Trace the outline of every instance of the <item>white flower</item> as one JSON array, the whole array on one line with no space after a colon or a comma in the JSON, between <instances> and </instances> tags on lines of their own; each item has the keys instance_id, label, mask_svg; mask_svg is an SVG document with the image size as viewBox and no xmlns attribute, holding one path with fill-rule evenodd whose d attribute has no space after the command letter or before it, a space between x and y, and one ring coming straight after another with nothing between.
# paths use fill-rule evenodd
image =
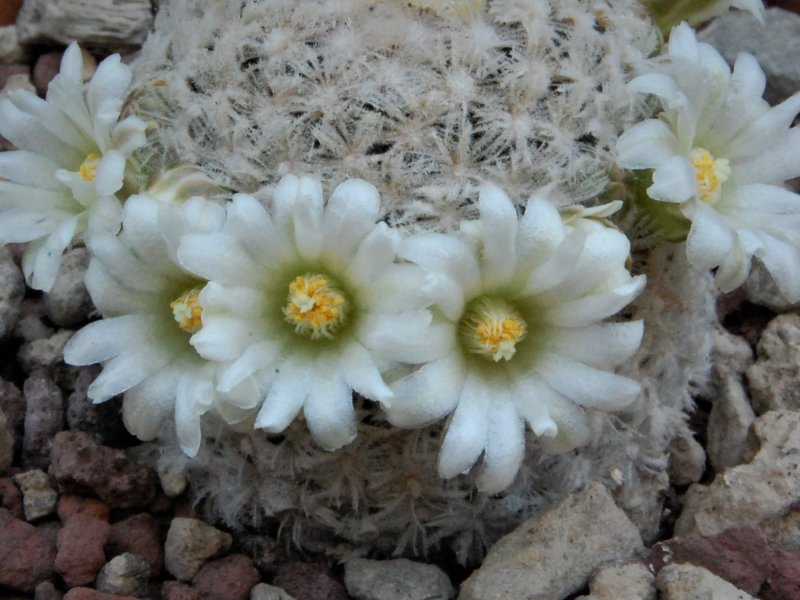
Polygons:
<instances>
[{"instance_id":1,"label":"white flower","mask_svg":"<svg viewBox=\"0 0 800 600\"><path fill-rule=\"evenodd\" d=\"M0 133L20 150L0 153L0 241L0 243L30 242L23 258L23 268L29 284L36 289L49 290L55 279L64 249L88 229L119 230L120 205L115 195L122 187L127 156L144 142L145 123L133 116L118 122L125 92L131 77L129 68L121 63L118 55L110 56L101 63L84 93L81 50L74 42L64 53L59 74L51 81L45 101L26 90L10 91L0 102Z\"/></svg>"},{"instance_id":2,"label":"white flower","mask_svg":"<svg viewBox=\"0 0 800 600\"><path fill-rule=\"evenodd\" d=\"M426 302L419 292L425 276L416 266L394 264L398 235L383 223L378 223L380 204L376 187L358 179L339 184L324 207L321 185L315 180L287 175L278 184L269 214L255 198L238 193L228 207L226 223L220 233L184 236L178 255L185 267L210 281L199 296L203 311L203 328L190 340L200 354L212 360L234 361L220 376L220 389L226 392L249 375L258 375L266 392L254 426L272 433L282 432L301 411L316 442L330 451L350 442L356 434L352 392L387 405L393 394L382 379L381 369L391 361L419 364L444 351L444 330L431 326L431 314L422 308Z\"/></svg>"},{"instance_id":3,"label":"white flower","mask_svg":"<svg viewBox=\"0 0 800 600\"><path fill-rule=\"evenodd\" d=\"M230 422L245 418L259 399L258 389L253 379L247 379L226 394L216 393L216 375L220 366L202 359L189 343L190 336L201 327L201 311L197 298L205 282L179 267L176 261L176 251L181 236L188 232L218 229L224 217L223 207L198 197L181 204L169 204L141 195L128 198L123 210L123 229L118 237L107 231L94 231L87 235L87 244L93 255L86 276L86 284L94 303L104 318L84 327L71 338L64 351L66 361L77 366L103 362L103 371L89 387L88 395L97 404L124 392L123 417L128 430L143 440L154 439L163 423L173 415L180 445L188 455L196 454L201 440L200 417L213 407Z\"/></svg>"},{"instance_id":4,"label":"white flower","mask_svg":"<svg viewBox=\"0 0 800 600\"><path fill-rule=\"evenodd\" d=\"M674 29L669 42L669 60L660 72L645 74L630 82L632 91L657 95L665 109L661 117L637 124L620 137L617 148L619 165L631 169L653 169L652 184L646 192L655 200L674 203L691 222L686 249L690 263L700 269L718 268L715 281L724 292L736 288L748 277L751 256L757 256L769 270L783 294L792 301L800 300L800 197L784 188L784 181L800 175L800 128L789 128L800 107L800 92L772 109L762 98L766 77L752 55L739 54L732 73L722 56L708 44L698 43L691 28L684 24Z\"/></svg>"},{"instance_id":5,"label":"white flower","mask_svg":"<svg viewBox=\"0 0 800 600\"><path fill-rule=\"evenodd\" d=\"M585 443L589 430L582 407L610 410L625 406L639 394L639 383L609 372L632 355L642 339L642 322L601 323L631 301L645 285L643 276L632 278L625 267L630 245L624 235L593 220L576 217L571 225L565 225L556 209L542 198L530 198L524 217L519 218L510 199L498 187L485 186L479 197L480 220L465 223L461 238L435 233L412 236L403 242L399 255L422 266L429 273L426 291L434 297L450 332L451 351L391 385L396 398L387 411L391 423L411 427L427 424L453 411L439 457L439 474L448 479L470 469L483 453L483 469L478 478L479 490L492 493L505 489L514 479L523 456L525 421L546 446L559 451Z\"/></svg>"}]
</instances>

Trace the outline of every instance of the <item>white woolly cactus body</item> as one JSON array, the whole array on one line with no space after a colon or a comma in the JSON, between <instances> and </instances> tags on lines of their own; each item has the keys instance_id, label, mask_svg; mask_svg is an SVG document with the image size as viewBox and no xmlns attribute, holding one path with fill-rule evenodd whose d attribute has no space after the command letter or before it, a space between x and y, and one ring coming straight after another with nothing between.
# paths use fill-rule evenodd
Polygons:
<instances>
[{"instance_id":1,"label":"white woolly cactus body","mask_svg":"<svg viewBox=\"0 0 800 600\"><path fill-rule=\"evenodd\" d=\"M285 173L308 173L334 185L348 178L362 178L377 186L391 221L414 227L449 228L470 215L483 181L498 185L519 203L546 187L571 202L586 201L604 191L616 136L638 116L625 85L634 69L657 48L658 38L638 1L496 0L489 2L419 2L348 0L333 2L287 0L231 2L204 0L198 2L178 1L165 4L135 69L134 106L154 124L149 159L156 168L164 151L197 164L234 190L253 193L265 186L268 192ZM470 15L451 14L455 6L468 5Z\"/></svg>"}]
</instances>

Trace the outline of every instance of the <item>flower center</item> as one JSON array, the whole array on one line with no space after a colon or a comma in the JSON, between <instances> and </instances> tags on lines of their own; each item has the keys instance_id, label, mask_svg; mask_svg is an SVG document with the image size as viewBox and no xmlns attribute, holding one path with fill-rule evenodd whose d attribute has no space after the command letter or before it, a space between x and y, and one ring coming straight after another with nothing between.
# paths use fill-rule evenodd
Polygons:
<instances>
[{"instance_id":1,"label":"flower center","mask_svg":"<svg viewBox=\"0 0 800 600\"><path fill-rule=\"evenodd\" d=\"M79 175L81 178L87 181L94 181L96 177L96 173L97 165L101 157L97 154L92 152L88 154L83 162L78 169Z\"/></svg>"},{"instance_id":2,"label":"flower center","mask_svg":"<svg viewBox=\"0 0 800 600\"><path fill-rule=\"evenodd\" d=\"M202 307L199 303L198 297L202 287L197 287L185 291L177 298L170 303L174 319L178 324L181 329L190 333L195 333L202 327Z\"/></svg>"},{"instance_id":3,"label":"flower center","mask_svg":"<svg viewBox=\"0 0 800 600\"><path fill-rule=\"evenodd\" d=\"M718 200L722 184L726 182L729 178L731 173L731 168L727 159L714 159L710 152L702 148L694 148L690 154L690 158L694 166L697 181L699 198L703 201L712 204Z\"/></svg>"},{"instance_id":4,"label":"flower center","mask_svg":"<svg viewBox=\"0 0 800 600\"><path fill-rule=\"evenodd\" d=\"M471 302L460 322L459 331L468 351L491 359L496 362L503 360L508 361L513 357L516 351L516 345L526 337L527 325L516 309L509 303L503 299L490 297L481 297Z\"/></svg>"},{"instance_id":5,"label":"flower center","mask_svg":"<svg viewBox=\"0 0 800 600\"><path fill-rule=\"evenodd\" d=\"M346 319L348 307L345 295L328 277L320 274L306 274L297 277L290 283L287 302L283 309L283 313L287 322L293 325L297 334L316 340L322 337L332 339L333 335Z\"/></svg>"}]
</instances>

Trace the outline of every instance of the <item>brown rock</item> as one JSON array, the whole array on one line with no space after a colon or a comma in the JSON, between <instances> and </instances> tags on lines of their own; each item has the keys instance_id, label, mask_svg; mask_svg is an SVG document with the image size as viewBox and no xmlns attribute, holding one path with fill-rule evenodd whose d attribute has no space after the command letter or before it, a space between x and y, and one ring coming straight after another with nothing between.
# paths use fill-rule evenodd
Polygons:
<instances>
[{"instance_id":1,"label":"brown rock","mask_svg":"<svg viewBox=\"0 0 800 600\"><path fill-rule=\"evenodd\" d=\"M162 596L163 600L200 600L200 596L199 592L189 585L178 581L165 581L162 586Z\"/></svg>"},{"instance_id":2,"label":"brown rock","mask_svg":"<svg viewBox=\"0 0 800 600\"><path fill-rule=\"evenodd\" d=\"M63 600L139 600L134 596L124 596L102 592L86 587L74 587L69 590L63 598Z\"/></svg>"},{"instance_id":3,"label":"brown rock","mask_svg":"<svg viewBox=\"0 0 800 600\"><path fill-rule=\"evenodd\" d=\"M168 572L181 581L188 581L194 577L202 566L207 560L224 552L230 548L232 541L231 535L215 528L208 524L198 519L176 517L171 520L165 543L165 565Z\"/></svg>"},{"instance_id":4,"label":"brown rock","mask_svg":"<svg viewBox=\"0 0 800 600\"><path fill-rule=\"evenodd\" d=\"M60 519L64 524L69 519L76 514L84 514L99 520L108 522L110 513L109 507L96 499L69 494L64 494L59 499L57 509L57 513Z\"/></svg>"},{"instance_id":5,"label":"brown rock","mask_svg":"<svg viewBox=\"0 0 800 600\"><path fill-rule=\"evenodd\" d=\"M22 0L4 0L0 5L0 26L11 25L15 23L17 15L22 4Z\"/></svg>"},{"instance_id":6,"label":"brown rock","mask_svg":"<svg viewBox=\"0 0 800 600\"><path fill-rule=\"evenodd\" d=\"M329 576L324 565L298 562L289 562L280 566L272 583L275 586L281 588L295 598L306 600L347 600L348 596L344 587L341 583Z\"/></svg>"},{"instance_id":7,"label":"brown rock","mask_svg":"<svg viewBox=\"0 0 800 600\"><path fill-rule=\"evenodd\" d=\"M159 577L163 571L164 561L163 546L161 542L159 524L153 516L147 513L140 513L124 520L113 524L106 548L109 555L113 556L127 552L141 556L149 562L151 577Z\"/></svg>"},{"instance_id":8,"label":"brown rock","mask_svg":"<svg viewBox=\"0 0 800 600\"><path fill-rule=\"evenodd\" d=\"M201 600L247 600L250 595L250 589L260 581L260 575L248 557L241 554L233 554L220 559L210 561L203 566L192 581L193 587L199 592Z\"/></svg>"},{"instance_id":9,"label":"brown rock","mask_svg":"<svg viewBox=\"0 0 800 600\"><path fill-rule=\"evenodd\" d=\"M49 84L55 75L59 72L61 59L64 52L50 52L41 54L36 61L33 70L33 75L32 79L38 93L43 96L45 95Z\"/></svg>"},{"instance_id":10,"label":"brown rock","mask_svg":"<svg viewBox=\"0 0 800 600\"><path fill-rule=\"evenodd\" d=\"M7 510L15 518L20 519L24 519L24 511L22 495L19 489L11 478L0 478L0 507Z\"/></svg>"},{"instance_id":11,"label":"brown rock","mask_svg":"<svg viewBox=\"0 0 800 600\"><path fill-rule=\"evenodd\" d=\"M63 429L64 417L63 398L60 390L46 371L38 369L33 371L24 383L24 395L27 405L24 424L23 449L23 461L27 466L47 469L50 462L51 450L54 436Z\"/></svg>"},{"instance_id":12,"label":"brown rock","mask_svg":"<svg viewBox=\"0 0 800 600\"><path fill-rule=\"evenodd\" d=\"M54 562L56 555L56 549L51 536L46 529L36 527L24 521L14 518L10 512L0 508L0 585L16 590L28 593L33 592L36 586L43 581L50 579L54 573Z\"/></svg>"},{"instance_id":13,"label":"brown rock","mask_svg":"<svg viewBox=\"0 0 800 600\"><path fill-rule=\"evenodd\" d=\"M74 389L67 399L66 421L69 429L75 431L81 431L90 435L99 443L129 439L133 439L124 427L121 411L122 399L116 398L96 405L88 398L87 391L89 386L101 371L100 367L93 365L86 367L81 367L74 382Z\"/></svg>"},{"instance_id":14,"label":"brown rock","mask_svg":"<svg viewBox=\"0 0 800 600\"><path fill-rule=\"evenodd\" d=\"M100 498L111 508L133 508L146 506L154 499L156 487L156 476L152 470L129 459L124 451L103 446L97 443L86 433L63 431L54 436L50 474L59 484L62 492L94 495Z\"/></svg>"},{"instance_id":15,"label":"brown rock","mask_svg":"<svg viewBox=\"0 0 800 600\"><path fill-rule=\"evenodd\" d=\"M98 571L105 563L104 546L110 533L110 527L108 523L86 514L76 513L68 520L58 534L58 553L55 560L55 566L67 585L72 587L84 585L93 582Z\"/></svg>"},{"instance_id":16,"label":"brown rock","mask_svg":"<svg viewBox=\"0 0 800 600\"><path fill-rule=\"evenodd\" d=\"M24 421L26 410L26 402L20 390L12 383L0 378L0 406L8 422L8 426L12 431L21 444Z\"/></svg>"}]
</instances>

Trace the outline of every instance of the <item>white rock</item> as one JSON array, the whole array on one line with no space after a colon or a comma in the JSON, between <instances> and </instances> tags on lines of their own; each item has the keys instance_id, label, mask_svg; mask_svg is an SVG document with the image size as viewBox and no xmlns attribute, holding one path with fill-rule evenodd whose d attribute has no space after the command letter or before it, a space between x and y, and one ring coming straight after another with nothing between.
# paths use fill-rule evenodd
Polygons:
<instances>
[{"instance_id":1,"label":"white rock","mask_svg":"<svg viewBox=\"0 0 800 600\"><path fill-rule=\"evenodd\" d=\"M17 17L17 29L21 44L52 42L67 44L74 40L90 45L98 46L108 49L125 49L142 44L152 24L153 16L150 0L26 0Z\"/></svg>"},{"instance_id":2,"label":"white rock","mask_svg":"<svg viewBox=\"0 0 800 600\"><path fill-rule=\"evenodd\" d=\"M150 564L146 558L130 553L123 553L113 558L103 566L97 576L95 588L100 591L118 595L143 597L147 595L150 576Z\"/></svg>"},{"instance_id":3,"label":"white rock","mask_svg":"<svg viewBox=\"0 0 800 600\"><path fill-rule=\"evenodd\" d=\"M643 549L641 537L636 527L616 505L604 485L595 482L588 485L581 491L570 495L546 512L530 519L502 538L491 548L482 566L462 584L459 600L509 600L514 599L543 600L560 599L582 588L596 569L606 563L625 560Z\"/></svg>"},{"instance_id":4,"label":"white rock","mask_svg":"<svg viewBox=\"0 0 800 600\"><path fill-rule=\"evenodd\" d=\"M47 516L55 512L58 499L58 495L45 472L39 469L34 469L14 475L12 479L20 489L23 497L23 507L26 521L32 521Z\"/></svg>"},{"instance_id":5,"label":"white rock","mask_svg":"<svg viewBox=\"0 0 800 600\"><path fill-rule=\"evenodd\" d=\"M711 464L718 473L728 468L741 464L749 430L755 418L749 399L739 376L735 374L726 374L721 377L709 416L707 427L707 436L706 451Z\"/></svg>"},{"instance_id":6,"label":"white rock","mask_svg":"<svg viewBox=\"0 0 800 600\"><path fill-rule=\"evenodd\" d=\"M704 568L686 564L675 564L664 567L659 573L656 579L656 585L661 594L661 600L756 600L750 595L710 572Z\"/></svg>"},{"instance_id":7,"label":"white rock","mask_svg":"<svg viewBox=\"0 0 800 600\"><path fill-rule=\"evenodd\" d=\"M165 546L165 567L175 578L181 581L189 581L199 570L207 560L229 549L232 542L231 535L196 519L175 517L172 521L167 536Z\"/></svg>"},{"instance_id":8,"label":"white rock","mask_svg":"<svg viewBox=\"0 0 800 600\"><path fill-rule=\"evenodd\" d=\"M24 47L20 44L15 25L9 25L0 27L0 64L19 64L28 62L30 57L28 49Z\"/></svg>"},{"instance_id":9,"label":"white rock","mask_svg":"<svg viewBox=\"0 0 800 600\"><path fill-rule=\"evenodd\" d=\"M436 566L411 561L407 559L385 560L381 561L356 558L345 563L345 585L350 596L357 600L394 600L400 598L407 600L450 600L456 593L447 575Z\"/></svg>"},{"instance_id":10,"label":"white rock","mask_svg":"<svg viewBox=\"0 0 800 600\"><path fill-rule=\"evenodd\" d=\"M280 588L263 583L259 583L252 588L250 594L250 600L295 600L295 598Z\"/></svg>"},{"instance_id":11,"label":"white rock","mask_svg":"<svg viewBox=\"0 0 800 600\"><path fill-rule=\"evenodd\" d=\"M181 494L187 487L188 481L179 463L172 457L166 454L159 457L157 462L156 469L162 489L168 497L175 497Z\"/></svg>"},{"instance_id":12,"label":"white rock","mask_svg":"<svg viewBox=\"0 0 800 600\"><path fill-rule=\"evenodd\" d=\"M655 577L646 566L640 563L630 563L628 564L611 566L602 569L595 574L589 584L591 594L577 597L576 600L656 600Z\"/></svg>"},{"instance_id":13,"label":"white rock","mask_svg":"<svg viewBox=\"0 0 800 600\"><path fill-rule=\"evenodd\" d=\"M757 360L747 371L752 403L755 412L760 414L769 410L791 409L800 411L800 314L782 314L773 319L764 330L757 346Z\"/></svg>"},{"instance_id":14,"label":"white rock","mask_svg":"<svg viewBox=\"0 0 800 600\"><path fill-rule=\"evenodd\" d=\"M800 498L800 413L792 411L771 411L761 416L754 422L752 430L754 441L760 448L749 463L737 466L717 475L710 485L693 484L687 492L683 510L675 525L674 535L713 537L732 526L757 523L785 514ZM752 455L752 450L748 446L743 457L749 461L748 454Z\"/></svg>"}]
</instances>

